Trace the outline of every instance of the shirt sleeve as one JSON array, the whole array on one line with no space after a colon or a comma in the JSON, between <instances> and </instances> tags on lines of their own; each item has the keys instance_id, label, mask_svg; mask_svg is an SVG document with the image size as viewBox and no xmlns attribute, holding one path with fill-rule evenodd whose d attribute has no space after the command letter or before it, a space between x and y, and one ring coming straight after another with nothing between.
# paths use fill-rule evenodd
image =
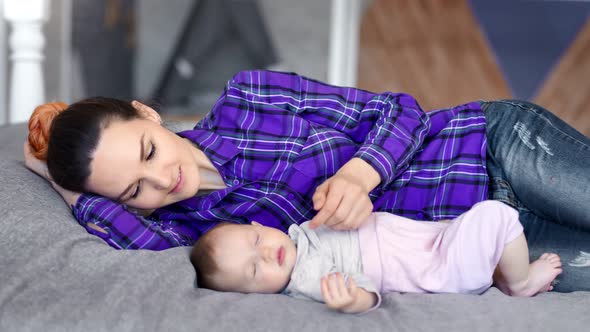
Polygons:
<instances>
[{"instance_id":1,"label":"shirt sleeve","mask_svg":"<svg viewBox=\"0 0 590 332\"><path fill-rule=\"evenodd\" d=\"M383 184L389 184L398 176L420 148L429 129L430 123L428 115L423 111L415 99L407 94L386 92L382 93L374 93L355 88L334 86L291 73L286 73L267 71L241 71L227 85L227 96L240 98L254 104L277 106L278 111L286 110L309 121L335 129L347 135L360 146L354 156L366 161L379 173Z\"/></svg>"},{"instance_id":2,"label":"shirt sleeve","mask_svg":"<svg viewBox=\"0 0 590 332\"><path fill-rule=\"evenodd\" d=\"M369 277L363 274L353 274L355 275L345 276L345 281L347 277L348 278L352 278L355 282L357 286L367 291L368 292L373 293L377 295L377 301L375 305L367 310L358 314L363 314L371 311L377 308L381 305L382 299L381 295Z\"/></svg>"},{"instance_id":3,"label":"shirt sleeve","mask_svg":"<svg viewBox=\"0 0 590 332\"><path fill-rule=\"evenodd\" d=\"M74 217L88 232L101 238L111 246L117 249L135 249L164 250L172 247L192 245L197 239L199 231L191 227L190 223L171 221L163 221L148 217L143 217L128 210L126 206L100 196L84 193L77 201L72 210ZM106 234L90 227L88 223L93 224L105 230Z\"/></svg>"}]
</instances>

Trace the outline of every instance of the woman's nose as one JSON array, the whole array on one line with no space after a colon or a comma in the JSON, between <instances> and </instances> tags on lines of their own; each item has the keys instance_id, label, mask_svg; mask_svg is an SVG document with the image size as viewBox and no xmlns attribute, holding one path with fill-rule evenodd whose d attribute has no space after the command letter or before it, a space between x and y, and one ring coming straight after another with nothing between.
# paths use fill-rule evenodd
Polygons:
<instances>
[{"instance_id":1,"label":"woman's nose","mask_svg":"<svg viewBox=\"0 0 590 332\"><path fill-rule=\"evenodd\" d=\"M153 172L149 172L148 179L158 190L167 189L171 190L172 188L173 183L172 176L163 171L151 171Z\"/></svg>"}]
</instances>

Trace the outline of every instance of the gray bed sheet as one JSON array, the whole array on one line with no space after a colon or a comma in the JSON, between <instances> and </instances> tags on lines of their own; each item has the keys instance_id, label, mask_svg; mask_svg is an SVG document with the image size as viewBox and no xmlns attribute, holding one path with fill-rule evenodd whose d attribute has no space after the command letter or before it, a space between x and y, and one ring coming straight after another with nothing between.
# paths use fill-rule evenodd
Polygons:
<instances>
[{"instance_id":1,"label":"gray bed sheet","mask_svg":"<svg viewBox=\"0 0 590 332\"><path fill-rule=\"evenodd\" d=\"M24 124L0 127L0 331L214 331L237 330L262 331L380 331L584 331L590 326L590 292L561 293L547 293L531 298L507 297L494 288L479 296L460 295L390 294L385 296L381 308L366 315L358 316L332 312L319 303L289 298L281 295L249 295L217 292L194 288L195 275L188 260L188 248L176 248L162 252L114 250L79 226L61 198L45 181L24 167L22 149L26 133Z\"/></svg>"}]
</instances>

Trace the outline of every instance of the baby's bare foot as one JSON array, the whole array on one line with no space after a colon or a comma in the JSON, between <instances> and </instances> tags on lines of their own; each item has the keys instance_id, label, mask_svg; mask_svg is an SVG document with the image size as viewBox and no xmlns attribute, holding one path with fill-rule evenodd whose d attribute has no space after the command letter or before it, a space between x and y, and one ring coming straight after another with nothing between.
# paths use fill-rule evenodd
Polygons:
<instances>
[{"instance_id":1,"label":"baby's bare foot","mask_svg":"<svg viewBox=\"0 0 590 332\"><path fill-rule=\"evenodd\" d=\"M539 293L553 290L552 282L557 276L562 273L561 262L560 258L557 254L551 253L544 253L539 259L530 264L529 269L529 274L527 280L517 285L508 285L511 295L516 296L532 296Z\"/></svg>"}]
</instances>

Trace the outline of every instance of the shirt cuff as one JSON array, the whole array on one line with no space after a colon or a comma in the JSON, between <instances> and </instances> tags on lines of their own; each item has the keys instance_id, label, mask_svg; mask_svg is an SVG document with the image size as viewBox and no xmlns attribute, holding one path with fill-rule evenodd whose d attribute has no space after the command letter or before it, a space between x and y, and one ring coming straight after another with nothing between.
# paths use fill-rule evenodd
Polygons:
<instances>
[{"instance_id":1,"label":"shirt cuff","mask_svg":"<svg viewBox=\"0 0 590 332\"><path fill-rule=\"evenodd\" d=\"M376 294L377 298L377 300L376 304L372 307L362 312L356 314L358 315L363 315L368 313L376 309L380 306L382 301L382 297L380 293L379 292L366 290L367 291Z\"/></svg>"},{"instance_id":2,"label":"shirt cuff","mask_svg":"<svg viewBox=\"0 0 590 332\"><path fill-rule=\"evenodd\" d=\"M86 228L86 223L90 221L91 217L90 217L92 209L100 199L103 199L103 197L92 194L86 193L82 193L78 198L76 202L72 207L72 212L75 218L82 227Z\"/></svg>"},{"instance_id":3,"label":"shirt cuff","mask_svg":"<svg viewBox=\"0 0 590 332\"><path fill-rule=\"evenodd\" d=\"M381 184L387 184L393 181L397 168L397 163L388 151L374 144L368 144L362 146L355 154L353 157L359 158L371 165L380 176L381 180Z\"/></svg>"}]
</instances>

